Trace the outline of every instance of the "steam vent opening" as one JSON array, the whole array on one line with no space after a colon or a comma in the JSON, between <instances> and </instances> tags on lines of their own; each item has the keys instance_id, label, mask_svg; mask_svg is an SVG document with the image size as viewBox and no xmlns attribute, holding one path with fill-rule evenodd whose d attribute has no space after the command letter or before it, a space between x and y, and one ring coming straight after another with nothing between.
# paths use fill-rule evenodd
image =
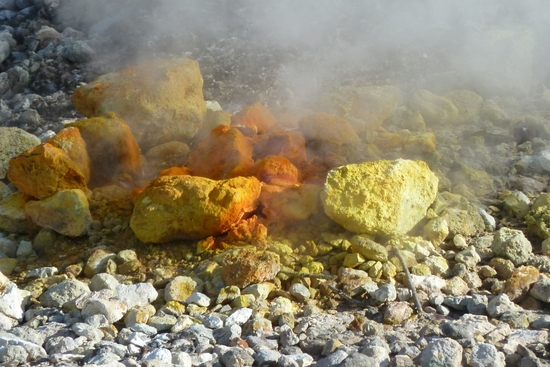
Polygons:
<instances>
[{"instance_id":1,"label":"steam vent opening","mask_svg":"<svg viewBox=\"0 0 550 367\"><path fill-rule=\"evenodd\" d=\"M347 366L550 366L550 89L550 2L499 0L347 1L339 0L265 1L245 0L0 0L0 366Z\"/></svg>"}]
</instances>

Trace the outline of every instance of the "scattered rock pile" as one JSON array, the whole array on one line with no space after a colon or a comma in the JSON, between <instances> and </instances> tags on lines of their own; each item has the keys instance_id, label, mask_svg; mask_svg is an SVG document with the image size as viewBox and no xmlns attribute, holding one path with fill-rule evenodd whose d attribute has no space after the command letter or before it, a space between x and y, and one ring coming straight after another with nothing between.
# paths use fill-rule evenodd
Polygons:
<instances>
[{"instance_id":1,"label":"scattered rock pile","mask_svg":"<svg viewBox=\"0 0 550 367\"><path fill-rule=\"evenodd\" d=\"M321 97L318 110L269 108L257 102L231 115L214 102L204 102L199 64L186 58L156 60L108 74L75 90L73 104L88 119L25 129L10 126L39 116L54 98L57 78L39 79L54 59L60 61L61 81L94 54L81 33L69 28L60 32L35 20L55 8L55 2L0 2L0 17L22 21L20 28L6 27L0 34L0 52L12 67L0 75L1 106L6 121L0 129L0 296L0 362L8 365L187 366L441 366L516 366L541 365L550 358L549 341L550 268L549 195L543 192L549 181L544 92L520 99L481 96L470 90L455 90L441 96L424 89L407 94L396 86L343 87ZM28 87L47 96L25 93Z\"/></svg>"}]
</instances>

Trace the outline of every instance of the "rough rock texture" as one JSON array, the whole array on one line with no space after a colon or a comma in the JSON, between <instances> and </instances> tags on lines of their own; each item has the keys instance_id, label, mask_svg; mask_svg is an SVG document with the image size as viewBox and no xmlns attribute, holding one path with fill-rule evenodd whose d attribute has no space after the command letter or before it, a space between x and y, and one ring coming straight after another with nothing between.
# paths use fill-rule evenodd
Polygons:
<instances>
[{"instance_id":1,"label":"rough rock texture","mask_svg":"<svg viewBox=\"0 0 550 367\"><path fill-rule=\"evenodd\" d=\"M96 117L76 122L69 125L78 129L86 143L88 153L91 160L91 173L90 186L100 186L112 183L115 179L121 179L123 175L128 175L134 179L139 179L142 174L142 163L140 155L140 149L131 131L126 122L118 118L113 114L108 114L108 117Z\"/></svg>"},{"instance_id":2,"label":"rough rock texture","mask_svg":"<svg viewBox=\"0 0 550 367\"><path fill-rule=\"evenodd\" d=\"M283 181L292 184L299 182L300 178L300 173L297 167L285 157L277 156L267 156L258 162L255 176L261 181L264 182L269 183L273 181Z\"/></svg>"},{"instance_id":3,"label":"rough rock texture","mask_svg":"<svg viewBox=\"0 0 550 367\"><path fill-rule=\"evenodd\" d=\"M231 126L248 127L258 133L264 133L277 124L275 116L264 106L259 103L256 103L247 107L235 114L231 118Z\"/></svg>"},{"instance_id":4,"label":"rough rock texture","mask_svg":"<svg viewBox=\"0 0 550 367\"><path fill-rule=\"evenodd\" d=\"M87 183L90 178L90 166L91 164L87 149L86 143L82 137L79 130L74 127L68 127L63 129L56 135L46 142L64 151L83 174L86 179Z\"/></svg>"},{"instance_id":5,"label":"rough rock texture","mask_svg":"<svg viewBox=\"0 0 550 367\"><path fill-rule=\"evenodd\" d=\"M298 184L294 185L263 185L261 190L260 201L263 207L262 212L267 218L268 222L282 222L308 219L311 215L318 213L320 208L319 198L319 194L322 188L320 186L312 184Z\"/></svg>"},{"instance_id":6,"label":"rough rock texture","mask_svg":"<svg viewBox=\"0 0 550 367\"><path fill-rule=\"evenodd\" d=\"M515 266L523 265L532 255L532 248L531 244L522 231L504 227L495 232L492 246L492 250L495 255L501 257L511 260Z\"/></svg>"},{"instance_id":7,"label":"rough rock texture","mask_svg":"<svg viewBox=\"0 0 550 367\"><path fill-rule=\"evenodd\" d=\"M32 221L25 211L25 204L30 201L31 197L19 192L17 192L7 196L0 201L0 230L10 233L34 233L38 232L40 228L35 224Z\"/></svg>"},{"instance_id":8,"label":"rough rock texture","mask_svg":"<svg viewBox=\"0 0 550 367\"><path fill-rule=\"evenodd\" d=\"M16 127L0 127L0 179L5 178L8 168L10 159L40 144L40 140L35 136L26 132L23 130Z\"/></svg>"},{"instance_id":9,"label":"rough rock texture","mask_svg":"<svg viewBox=\"0 0 550 367\"><path fill-rule=\"evenodd\" d=\"M409 101L409 108L414 111L419 111L427 125L432 126L436 126L451 123L458 118L459 111L450 99L432 93L426 90L419 90L413 94L413 95Z\"/></svg>"},{"instance_id":10,"label":"rough rock texture","mask_svg":"<svg viewBox=\"0 0 550 367\"><path fill-rule=\"evenodd\" d=\"M237 250L227 253L224 258L221 275L223 280L226 285L234 285L243 288L250 284L273 280L276 276L280 269L280 262L279 255L268 251L264 252L260 252L250 249Z\"/></svg>"},{"instance_id":11,"label":"rough rock texture","mask_svg":"<svg viewBox=\"0 0 550 367\"><path fill-rule=\"evenodd\" d=\"M240 176L247 176L252 175L254 163L252 159L252 141L243 135L239 129L230 127L226 125L220 125L212 130L211 134L196 147L190 154L188 166L194 175L215 179L225 179Z\"/></svg>"},{"instance_id":12,"label":"rough rock texture","mask_svg":"<svg viewBox=\"0 0 550 367\"><path fill-rule=\"evenodd\" d=\"M84 175L76 165L64 151L47 143L44 143L10 160L10 166L8 170L8 178L21 192L38 199L43 199L48 197L61 190L74 189L86 190L86 179Z\"/></svg>"},{"instance_id":13,"label":"rough rock texture","mask_svg":"<svg viewBox=\"0 0 550 367\"><path fill-rule=\"evenodd\" d=\"M60 191L50 197L40 201L31 201L26 204L25 210L34 223L42 227L52 229L61 234L69 236L79 236L86 232L92 222L92 218L85 193L77 189Z\"/></svg>"},{"instance_id":14,"label":"rough rock texture","mask_svg":"<svg viewBox=\"0 0 550 367\"><path fill-rule=\"evenodd\" d=\"M203 177L183 176L165 176L153 181L137 199L131 219L130 225L139 239L144 242L162 243L178 239L199 239L224 233L239 222L244 215L256 209L261 188L260 182L254 177L247 178L241 177L219 181L214 181Z\"/></svg>"},{"instance_id":15,"label":"rough rock texture","mask_svg":"<svg viewBox=\"0 0 550 367\"><path fill-rule=\"evenodd\" d=\"M330 218L350 231L358 233L383 234L405 234L410 230L425 216L427 208L434 201L437 192L438 178L432 173L425 162L398 159L394 161L384 160L343 166L330 171L327 178L321 197L325 212Z\"/></svg>"},{"instance_id":16,"label":"rough rock texture","mask_svg":"<svg viewBox=\"0 0 550 367\"><path fill-rule=\"evenodd\" d=\"M147 62L112 73L101 76L91 83L77 89L73 95L73 100L76 108L87 117L100 116L105 116L110 112L114 112L128 123L141 148L146 151L155 146L167 142L176 140L185 142L195 135L202 123L206 110L202 92L203 81L197 61L181 58L183 59L159 60Z\"/></svg>"},{"instance_id":17,"label":"rough rock texture","mask_svg":"<svg viewBox=\"0 0 550 367\"><path fill-rule=\"evenodd\" d=\"M394 113L398 106L401 100L401 92L398 87L386 85L386 86L343 87L338 92L324 96L319 103L319 107L330 113L338 115L344 118L352 118L354 126L359 133L366 131L373 131L380 127L384 121Z\"/></svg>"}]
</instances>

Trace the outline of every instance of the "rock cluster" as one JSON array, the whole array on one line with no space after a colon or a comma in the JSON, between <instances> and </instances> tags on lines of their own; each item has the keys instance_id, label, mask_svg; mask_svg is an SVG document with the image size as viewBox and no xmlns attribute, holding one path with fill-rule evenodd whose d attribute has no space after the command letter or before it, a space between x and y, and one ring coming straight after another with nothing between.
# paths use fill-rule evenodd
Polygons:
<instances>
[{"instance_id":1,"label":"rock cluster","mask_svg":"<svg viewBox=\"0 0 550 367\"><path fill-rule=\"evenodd\" d=\"M180 366L538 366L549 360L550 239L548 140L548 90L542 87L525 98L491 97L465 89L442 92L389 85L357 86L363 78L321 94L315 112L304 108L276 108L278 100L241 107L203 100L216 85L224 99L226 67L242 55L242 41L235 37L213 42L196 61L180 56L158 59L97 76L90 61L96 53L84 33L51 21L59 1L0 1L0 56L0 211L0 365ZM114 31L105 22L86 33L101 38ZM212 68L212 54L224 61ZM241 80L234 87L250 92Z\"/></svg>"}]
</instances>

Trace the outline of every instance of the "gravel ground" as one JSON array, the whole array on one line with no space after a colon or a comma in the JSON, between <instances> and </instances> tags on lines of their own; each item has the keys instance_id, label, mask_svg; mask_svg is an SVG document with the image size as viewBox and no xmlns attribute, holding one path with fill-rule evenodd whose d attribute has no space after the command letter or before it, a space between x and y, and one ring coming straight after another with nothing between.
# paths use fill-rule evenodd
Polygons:
<instances>
[{"instance_id":1,"label":"gravel ground","mask_svg":"<svg viewBox=\"0 0 550 367\"><path fill-rule=\"evenodd\" d=\"M441 172L440 191L459 193L464 200L457 205L449 195L438 203L462 210L456 235L436 247L427 238L445 232L434 223L407 239L402 255L413 260L410 283L414 284L423 312L419 313L404 273L389 261L362 267L352 262L353 235L325 218L281 229L271 228L269 249L280 254L282 271L271 281L244 287L226 286L219 276L226 264L216 255L197 252L197 243L181 242L158 246L140 243L128 227L128 215L123 208L93 223L88 235L73 240L43 229L37 237L0 232L0 265L8 277L0 276L0 363L6 365L195 366L545 366L550 359L550 246L545 239L545 207L550 168L548 161L550 91L545 86L545 74L536 67L547 51L539 45L533 48L533 76L541 82L525 93L497 96L480 90L486 111L459 126L431 128L438 141L437 152L422 158ZM256 101L274 109L287 106L320 109L319 97L342 86L395 85L402 89L404 102L420 87L442 94L472 85L455 72L457 49L467 38L450 38L444 25L434 22L427 32L439 35L427 41L390 47L372 42L367 51L355 48L355 61L343 52L365 35L371 38L390 34L387 28L375 28L373 20L390 16L393 8L375 7L365 16L340 8L330 16L341 20L342 28L314 28L315 37L294 40L295 33L274 37L264 15L281 11L278 7L255 8L247 1L205 2L201 9L181 13L187 5L157 1L100 2L44 0L3 0L0 9L0 126L21 128L45 142L67 123L83 118L74 108L70 97L76 88L103 74L155 57L188 57L199 61L204 81L204 99L218 101L226 111L234 112ZM456 174L463 169L462 164L486 173L494 186L487 192L475 177L461 186ZM466 229L478 214L484 228L468 236ZM401 151L387 151L382 158L400 158ZM401 129L395 119L388 123L388 131ZM173 28L171 16L188 27ZM14 189L4 178L0 191ZM466 24L456 24L464 33L472 29ZM318 15L318 9L312 7L309 22ZM212 15L214 10L227 16L220 20ZM344 56L333 56L340 47ZM513 252L504 244L513 242ZM520 13L500 16L521 17Z\"/></svg>"}]
</instances>

